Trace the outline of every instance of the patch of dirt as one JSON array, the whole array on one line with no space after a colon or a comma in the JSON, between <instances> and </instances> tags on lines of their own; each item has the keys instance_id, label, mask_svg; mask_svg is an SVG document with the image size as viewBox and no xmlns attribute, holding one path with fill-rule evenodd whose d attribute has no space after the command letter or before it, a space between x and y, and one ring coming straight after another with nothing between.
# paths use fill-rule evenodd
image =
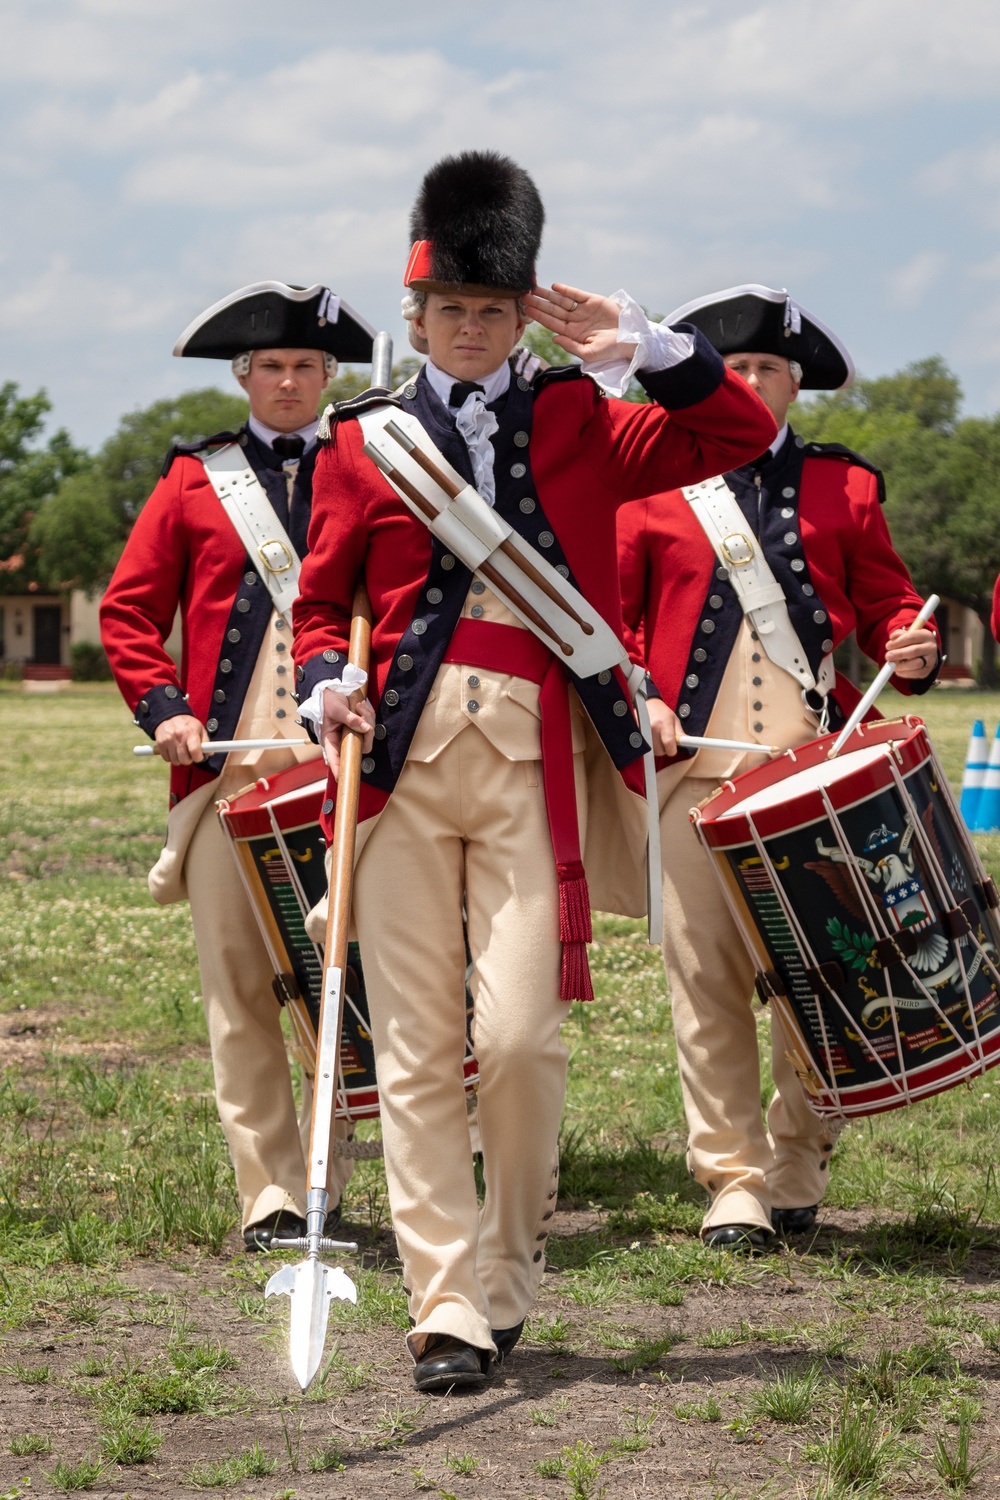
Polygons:
<instances>
[{"instance_id":1,"label":"patch of dirt","mask_svg":"<svg viewBox=\"0 0 1000 1500\"><path fill-rule=\"evenodd\" d=\"M30 1006L0 1014L0 1072L10 1067L20 1074L42 1072L49 1063L54 1052L64 1056L86 1057L113 1069L133 1063L137 1065L150 1063L149 1047L139 1054L132 1043L114 1040L83 1040L65 1033L64 1027L71 1015L75 1022L87 1017L78 1010L71 1012L68 1006ZM208 1045L187 1043L171 1047L170 1061L209 1057Z\"/></svg>"},{"instance_id":2,"label":"patch of dirt","mask_svg":"<svg viewBox=\"0 0 1000 1500\"><path fill-rule=\"evenodd\" d=\"M117 1274L137 1294L106 1303L96 1324L83 1329L59 1318L4 1338L0 1392L0 1483L9 1488L30 1478L32 1494L51 1492L43 1471L97 1452L101 1428L89 1394L99 1383L76 1372L87 1356L111 1356L116 1368L148 1366L166 1351L179 1316L189 1342L219 1341L237 1358L237 1368L220 1376L235 1409L225 1415L162 1415L152 1419L164 1442L156 1459L144 1465L108 1470L90 1494L121 1499L193 1495L190 1473L197 1464L220 1462L259 1443L277 1465L266 1477L242 1478L227 1493L256 1500L376 1500L419 1493L476 1497L568 1497L574 1493L568 1476L539 1473L538 1468L581 1441L599 1454L640 1433L648 1446L610 1458L580 1495L709 1500L731 1486L733 1497L802 1495L797 1483L818 1477L799 1451L817 1432L758 1420L744 1435L726 1428L749 1404L762 1379L803 1368L811 1358L803 1343L776 1344L751 1332L851 1317L837 1282L821 1282L791 1250L776 1270L770 1262L747 1286L690 1288L677 1308L634 1302L586 1308L573 1301L569 1276L550 1271L537 1310L551 1327L557 1316L569 1324L563 1349L526 1338L483 1393L427 1398L415 1392L401 1330L362 1331L332 1312L327 1347L365 1383L352 1391L335 1372L323 1398L302 1397L287 1364L287 1300L267 1302L232 1271L264 1272L268 1263L244 1256L234 1235L222 1257L132 1263ZM974 1429L973 1454L984 1463L974 1495L1000 1496L1000 1458L984 1448L1000 1417L1000 1363L972 1337L953 1334L964 1372L980 1382L985 1417ZM926 1310L918 1305L856 1320L868 1355L883 1341L899 1346L927 1338ZM812 1248L838 1247L842 1253L865 1235L873 1215L831 1209ZM631 1343L671 1338L673 1346L647 1369L615 1368ZM47 1433L54 1443L51 1456L14 1459L6 1449L12 1434ZM355 1227L364 1263L393 1276L387 1234L375 1241ZM932 1473L926 1460L892 1487L894 1496L927 1499ZM674 1407L713 1396L722 1408L721 1421L683 1420ZM712 1349L697 1342L707 1333L739 1325L751 1324L750 1341ZM598 1227L596 1214L559 1212L553 1233L576 1235ZM333 1444L342 1449L345 1470L310 1473L310 1455ZM11 1372L16 1363L52 1366L48 1383L27 1386ZM997 1267L996 1247L988 1247L964 1279L971 1286ZM264 1310L265 1322L243 1314L234 1302L241 1292ZM857 1353L827 1361L830 1374L843 1377ZM479 1461L469 1476L454 1471L465 1454Z\"/></svg>"}]
</instances>

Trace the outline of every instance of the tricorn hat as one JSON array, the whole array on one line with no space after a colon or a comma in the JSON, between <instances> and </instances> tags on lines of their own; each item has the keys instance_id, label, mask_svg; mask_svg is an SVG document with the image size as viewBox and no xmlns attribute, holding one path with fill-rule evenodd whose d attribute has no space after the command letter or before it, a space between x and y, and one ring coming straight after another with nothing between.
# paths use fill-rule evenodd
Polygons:
<instances>
[{"instance_id":1,"label":"tricorn hat","mask_svg":"<svg viewBox=\"0 0 1000 1500\"><path fill-rule=\"evenodd\" d=\"M535 267L544 221L544 210L538 190L528 173L507 157L494 152L471 151L442 159L427 172L411 215L410 232L413 243L403 283L419 290L445 291L461 289L471 295L503 294L514 297L529 292L535 284Z\"/></svg>"},{"instance_id":2,"label":"tricorn hat","mask_svg":"<svg viewBox=\"0 0 1000 1500\"><path fill-rule=\"evenodd\" d=\"M186 328L172 349L175 356L229 359L247 351L271 348L317 349L346 362L368 362L371 358L375 330L341 298L320 283L304 289L273 280L245 286L212 305Z\"/></svg>"},{"instance_id":3,"label":"tricorn hat","mask_svg":"<svg viewBox=\"0 0 1000 1500\"><path fill-rule=\"evenodd\" d=\"M671 325L681 322L692 323L721 354L754 352L774 354L798 362L803 369L802 389L835 390L852 384L855 372L853 360L840 339L784 291L757 284L747 284L718 292L688 302L666 316L664 322Z\"/></svg>"}]
</instances>

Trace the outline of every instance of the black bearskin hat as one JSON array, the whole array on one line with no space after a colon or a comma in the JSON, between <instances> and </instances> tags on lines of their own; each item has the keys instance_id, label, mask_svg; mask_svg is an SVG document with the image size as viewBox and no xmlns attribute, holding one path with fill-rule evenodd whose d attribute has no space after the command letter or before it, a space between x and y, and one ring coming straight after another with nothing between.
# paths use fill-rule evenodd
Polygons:
<instances>
[{"instance_id":1,"label":"black bearskin hat","mask_svg":"<svg viewBox=\"0 0 1000 1500\"><path fill-rule=\"evenodd\" d=\"M507 157L494 152L471 151L442 159L426 174L411 215L410 228L413 243L404 284L423 290L446 290L460 288L475 296L499 292L516 296L529 292L535 284L535 267L544 221L544 209L537 189L529 174Z\"/></svg>"}]
</instances>

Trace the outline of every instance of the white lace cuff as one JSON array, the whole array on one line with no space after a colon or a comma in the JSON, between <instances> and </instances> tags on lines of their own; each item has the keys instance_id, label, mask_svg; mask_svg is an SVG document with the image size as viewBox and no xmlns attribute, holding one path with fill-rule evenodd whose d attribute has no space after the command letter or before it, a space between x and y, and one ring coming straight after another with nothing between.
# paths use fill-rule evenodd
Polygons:
<instances>
[{"instance_id":1,"label":"white lace cuff","mask_svg":"<svg viewBox=\"0 0 1000 1500\"><path fill-rule=\"evenodd\" d=\"M691 356L694 350L694 338L691 334L675 332L667 323L652 324L642 309L626 291L619 289L611 298L621 309L618 330L618 342L637 346L629 363L625 359L583 362L583 372L590 375L611 395L623 396L638 370L656 371L671 368Z\"/></svg>"},{"instance_id":2,"label":"white lace cuff","mask_svg":"<svg viewBox=\"0 0 1000 1500\"><path fill-rule=\"evenodd\" d=\"M356 689L367 687L368 674L350 663L344 666L342 677L323 679L318 683L307 701L299 704L299 715L318 727L322 727L323 715L323 695L328 689L348 698Z\"/></svg>"}]
</instances>

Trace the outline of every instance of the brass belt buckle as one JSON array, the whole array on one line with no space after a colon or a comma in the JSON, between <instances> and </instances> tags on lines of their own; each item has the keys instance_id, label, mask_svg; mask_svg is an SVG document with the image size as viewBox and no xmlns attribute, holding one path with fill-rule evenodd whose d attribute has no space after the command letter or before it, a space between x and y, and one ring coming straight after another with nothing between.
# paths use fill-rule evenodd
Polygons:
<instances>
[{"instance_id":1,"label":"brass belt buckle","mask_svg":"<svg viewBox=\"0 0 1000 1500\"><path fill-rule=\"evenodd\" d=\"M265 568L273 574L279 574L289 570L293 563L293 558L285 544L279 539L267 539L257 548L257 554ZM268 553L269 549L278 549L277 554L272 552L270 557ZM276 555L279 560L274 562L270 559Z\"/></svg>"},{"instance_id":2,"label":"brass belt buckle","mask_svg":"<svg viewBox=\"0 0 1000 1500\"><path fill-rule=\"evenodd\" d=\"M738 568L747 566L753 559L755 554L753 544L745 534L739 533L732 533L722 539L720 544L722 552L726 561L731 567Z\"/></svg>"}]
</instances>

